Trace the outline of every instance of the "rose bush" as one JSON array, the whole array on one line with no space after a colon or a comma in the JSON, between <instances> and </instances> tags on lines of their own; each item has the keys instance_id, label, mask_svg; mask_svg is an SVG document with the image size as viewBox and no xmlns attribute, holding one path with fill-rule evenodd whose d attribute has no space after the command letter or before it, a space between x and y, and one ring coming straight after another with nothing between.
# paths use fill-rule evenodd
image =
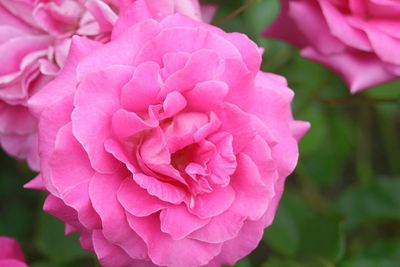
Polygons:
<instances>
[{"instance_id":1,"label":"rose bush","mask_svg":"<svg viewBox=\"0 0 400 267\"><path fill-rule=\"evenodd\" d=\"M397 52L400 48L400 1L352 0L281 0L282 8L281 13L277 20L264 32L265 36L274 37L285 40L301 48L301 54L306 57L319 62L331 68L340 74L347 83L353 94L375 85L395 79L400 76L400 56Z\"/></svg>"},{"instance_id":2,"label":"rose bush","mask_svg":"<svg viewBox=\"0 0 400 267\"><path fill-rule=\"evenodd\" d=\"M37 148L37 122L27 108L27 100L47 83L52 80L64 64L70 45L72 35L84 36L104 43L110 40L110 34L118 17L119 10L123 13L133 12L125 9L133 0L98 0L4 0L0 0L0 53L2 57L0 67L0 144L9 154L19 159L27 159L31 168L35 170L39 168ZM166 0L160 1L148 0L141 2L143 7L137 7L145 14L160 19L176 11L200 20L201 16L198 0ZM210 19L213 11L213 6L204 6L204 19Z\"/></svg>"},{"instance_id":3,"label":"rose bush","mask_svg":"<svg viewBox=\"0 0 400 267\"><path fill-rule=\"evenodd\" d=\"M165 266L182 267L232 264L252 251L262 237L264 228L271 224L284 188L284 180L294 169L298 156L298 140L308 130L309 124L292 118L290 105L293 95L284 78L260 71L261 50L243 34L225 32L215 27L175 14L160 21L144 20L131 27L122 18L111 41L105 44L74 36L70 53L65 66L59 76L31 99L29 103L33 112L39 119L41 173L28 187L44 187L49 193L44 205L46 211L64 221L67 233L78 232L81 236L81 244L86 250L94 251L103 266Z\"/></svg>"},{"instance_id":4,"label":"rose bush","mask_svg":"<svg viewBox=\"0 0 400 267\"><path fill-rule=\"evenodd\" d=\"M0 267L26 267L24 256L19 245L17 241L13 239L8 237L0 236Z\"/></svg>"}]
</instances>

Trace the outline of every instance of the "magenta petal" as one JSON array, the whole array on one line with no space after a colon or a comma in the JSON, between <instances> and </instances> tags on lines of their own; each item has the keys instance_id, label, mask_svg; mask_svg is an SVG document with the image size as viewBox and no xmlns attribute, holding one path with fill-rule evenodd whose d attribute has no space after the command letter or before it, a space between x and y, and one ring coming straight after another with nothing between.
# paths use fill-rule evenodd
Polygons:
<instances>
[{"instance_id":1,"label":"magenta petal","mask_svg":"<svg viewBox=\"0 0 400 267\"><path fill-rule=\"evenodd\" d=\"M53 153L48 163L51 168L52 175L51 182L58 192L60 194L67 192L80 183L89 181L94 173L94 171L91 167L87 155L82 147L74 137L72 133L72 124L68 123L59 130L57 136ZM69 180L65 178L69 176Z\"/></svg>"},{"instance_id":2,"label":"magenta petal","mask_svg":"<svg viewBox=\"0 0 400 267\"><path fill-rule=\"evenodd\" d=\"M127 177L122 183L118 191L118 200L125 210L131 214L139 217L148 216L166 207L168 205L162 202L157 198L149 194L146 190L139 187L135 182L132 177Z\"/></svg>"},{"instance_id":3,"label":"magenta petal","mask_svg":"<svg viewBox=\"0 0 400 267\"><path fill-rule=\"evenodd\" d=\"M113 29L112 34L112 38L113 40L117 39L127 30L137 23L146 19L151 18L152 14L147 6L146 1L141 0L137 1L127 0L120 0L121 9L120 11L119 18L116 23Z\"/></svg>"},{"instance_id":4,"label":"magenta petal","mask_svg":"<svg viewBox=\"0 0 400 267\"><path fill-rule=\"evenodd\" d=\"M216 244L225 242L236 237L240 231L247 217L242 215L237 214L229 210L215 217L211 218L210 222L203 227L191 233L188 237L197 240L209 243L214 243Z\"/></svg>"},{"instance_id":5,"label":"magenta petal","mask_svg":"<svg viewBox=\"0 0 400 267\"><path fill-rule=\"evenodd\" d=\"M107 2L108 1L90 1L86 3L86 6L88 10L95 19L95 20L99 26L100 33L101 32L111 32L118 18L117 14L114 12Z\"/></svg>"},{"instance_id":6,"label":"magenta petal","mask_svg":"<svg viewBox=\"0 0 400 267\"><path fill-rule=\"evenodd\" d=\"M189 213L185 205L179 205L177 206L171 206L161 211L160 215L161 227L161 231L170 235L173 240L179 240L184 238L194 231L202 227L209 222L209 219L201 219Z\"/></svg>"},{"instance_id":7,"label":"magenta petal","mask_svg":"<svg viewBox=\"0 0 400 267\"><path fill-rule=\"evenodd\" d=\"M6 134L0 134L0 143L5 152L17 159L25 159L28 163L29 166L32 170L37 171L40 169L39 165L40 165L39 161L38 148L38 138L37 133L34 133L26 135Z\"/></svg>"},{"instance_id":8,"label":"magenta petal","mask_svg":"<svg viewBox=\"0 0 400 267\"><path fill-rule=\"evenodd\" d=\"M163 72L164 78L169 76L173 73L183 68L187 62L188 59L190 55L190 53L182 52L176 52L174 53L168 53L163 56L163 65L164 67Z\"/></svg>"},{"instance_id":9,"label":"magenta petal","mask_svg":"<svg viewBox=\"0 0 400 267\"><path fill-rule=\"evenodd\" d=\"M303 121L294 121L290 124L290 128L293 134L294 138L298 141L303 138L303 136L307 133L311 126L310 123Z\"/></svg>"},{"instance_id":10,"label":"magenta petal","mask_svg":"<svg viewBox=\"0 0 400 267\"><path fill-rule=\"evenodd\" d=\"M215 14L217 10L218 6L214 4L202 4L200 8L201 9L202 19L204 22L212 24L211 23Z\"/></svg>"},{"instance_id":11,"label":"magenta petal","mask_svg":"<svg viewBox=\"0 0 400 267\"><path fill-rule=\"evenodd\" d=\"M212 169L212 174L211 179L214 184L225 186L230 182L230 176L235 172L237 165L236 158L233 152L233 146L232 148L233 139L231 135L226 133L218 133L213 135L208 138L216 146L218 153L212 157L210 162L208 164L208 168Z\"/></svg>"},{"instance_id":12,"label":"magenta petal","mask_svg":"<svg viewBox=\"0 0 400 267\"><path fill-rule=\"evenodd\" d=\"M152 20L147 20L133 26L128 30L119 38L111 42L92 52L85 60L81 61L76 71L77 73L78 80L92 72L96 72L113 65L124 65L126 66L131 65L134 59L144 43L145 43L158 34L160 30L160 25L156 22Z\"/></svg>"},{"instance_id":13,"label":"magenta petal","mask_svg":"<svg viewBox=\"0 0 400 267\"><path fill-rule=\"evenodd\" d=\"M225 101L229 103L233 103L238 107L242 108L251 103L251 97L253 93L253 85L255 73L250 72L246 66L242 61L234 59L226 59L220 61L217 72L217 79L222 81L228 86L229 90L227 95Z\"/></svg>"},{"instance_id":14,"label":"magenta petal","mask_svg":"<svg viewBox=\"0 0 400 267\"><path fill-rule=\"evenodd\" d=\"M228 92L228 86L224 82L216 81L207 81L196 84L194 88L186 93L185 96L187 100L188 104L188 108L192 111L206 112L207 111L214 110L222 108L224 103L224 99Z\"/></svg>"},{"instance_id":15,"label":"magenta petal","mask_svg":"<svg viewBox=\"0 0 400 267\"><path fill-rule=\"evenodd\" d=\"M141 238L132 231L127 222L125 212L117 198L118 190L125 177L120 176L117 174L107 175L95 174L92 179L89 186L89 195L94 208L101 218L102 224L102 232L105 238L111 243L117 245L123 249L131 258L144 259L147 257L147 249ZM107 195L103 193L107 191Z\"/></svg>"},{"instance_id":16,"label":"magenta petal","mask_svg":"<svg viewBox=\"0 0 400 267\"><path fill-rule=\"evenodd\" d=\"M149 167L154 165L157 166L157 165L170 164L170 152L168 149L164 135L164 134L160 128L158 128L151 131L148 136L145 140L140 147L140 156L144 163Z\"/></svg>"},{"instance_id":17,"label":"magenta petal","mask_svg":"<svg viewBox=\"0 0 400 267\"><path fill-rule=\"evenodd\" d=\"M77 213L79 221L81 222L83 226L89 229L95 228L99 228L101 225L100 219L98 215L93 208L92 204L87 193L89 185L88 181L79 184L75 186L61 196L65 204L74 209Z\"/></svg>"},{"instance_id":18,"label":"magenta petal","mask_svg":"<svg viewBox=\"0 0 400 267\"><path fill-rule=\"evenodd\" d=\"M250 115L244 112L236 106L231 104L226 103L223 111L217 113L218 117L221 121L221 130L230 133L233 137L233 147L235 154L241 151L246 144L253 138L257 135L257 131L251 123L252 119Z\"/></svg>"},{"instance_id":19,"label":"magenta petal","mask_svg":"<svg viewBox=\"0 0 400 267\"><path fill-rule=\"evenodd\" d=\"M156 264L160 266L172 266L176 267L201 266L210 262L220 252L221 244L210 244L186 238L179 240L174 240L167 234L160 232L160 222L158 216L155 215L147 217L138 218L128 214L128 221L131 226L143 239L146 243L148 248L148 254L151 260Z\"/></svg>"},{"instance_id":20,"label":"magenta petal","mask_svg":"<svg viewBox=\"0 0 400 267\"><path fill-rule=\"evenodd\" d=\"M1 260L0 263L0 267L29 267L26 264L20 261L12 259L8 259L4 260Z\"/></svg>"},{"instance_id":21,"label":"magenta petal","mask_svg":"<svg viewBox=\"0 0 400 267\"><path fill-rule=\"evenodd\" d=\"M43 191L44 191L45 193L46 189L44 186L42 178L40 174L33 179L29 181L29 182L24 185L24 188L29 189L31 189Z\"/></svg>"},{"instance_id":22,"label":"magenta petal","mask_svg":"<svg viewBox=\"0 0 400 267\"><path fill-rule=\"evenodd\" d=\"M261 179L267 187L274 184L274 183L279 177L277 166L273 158L271 150L269 146L260 136L257 136L247 144L247 146L241 151L249 157L254 164L258 167L258 171Z\"/></svg>"},{"instance_id":23,"label":"magenta petal","mask_svg":"<svg viewBox=\"0 0 400 267\"><path fill-rule=\"evenodd\" d=\"M303 49L301 52L303 56L312 59L328 66L336 71L341 75L348 85L352 94L357 93L363 90L387 81L393 80L397 77L391 73L380 64L378 58L374 55L362 55L358 56L358 53L351 53L335 54L328 56L321 55L311 48L309 49Z\"/></svg>"},{"instance_id":24,"label":"magenta petal","mask_svg":"<svg viewBox=\"0 0 400 267\"><path fill-rule=\"evenodd\" d=\"M304 47L307 43L306 37L301 33L294 20L290 17L289 10L289 0L281 0L281 10L279 15L277 19L268 27L264 30L263 35L267 37L278 38L276 39L286 40L298 47Z\"/></svg>"},{"instance_id":25,"label":"magenta petal","mask_svg":"<svg viewBox=\"0 0 400 267\"><path fill-rule=\"evenodd\" d=\"M162 201L165 201L174 204L179 204L186 201L188 197L188 193L182 188L172 184L165 182L160 181L153 177L141 173L133 174L133 178L139 186L147 190L148 194L149 194L158 198Z\"/></svg>"},{"instance_id":26,"label":"magenta petal","mask_svg":"<svg viewBox=\"0 0 400 267\"><path fill-rule=\"evenodd\" d=\"M107 267L124 267L129 266L133 264L133 260L119 247L110 243L104 236L101 232L101 230L94 230L92 236L94 250L102 266Z\"/></svg>"},{"instance_id":27,"label":"magenta petal","mask_svg":"<svg viewBox=\"0 0 400 267\"><path fill-rule=\"evenodd\" d=\"M118 66L112 66L100 72L94 72L84 77L79 86L75 96L75 108L71 116L72 118L73 131L75 136L87 152L92 166L96 170L104 173L108 173L118 168L119 164L112 155L105 151L104 146L104 141L111 136L111 121L113 113L119 109L120 105L120 95L123 85L128 82L133 72L132 67ZM87 114L93 114L89 118ZM86 100L91 99L91 101Z\"/></svg>"},{"instance_id":28,"label":"magenta petal","mask_svg":"<svg viewBox=\"0 0 400 267\"><path fill-rule=\"evenodd\" d=\"M61 199L56 197L52 195L49 195L45 200L43 207L43 210L50 214L67 223L82 232L86 232L87 230L80 222L78 218L78 216L75 210L70 207L67 206Z\"/></svg>"},{"instance_id":29,"label":"magenta petal","mask_svg":"<svg viewBox=\"0 0 400 267\"><path fill-rule=\"evenodd\" d=\"M136 260L132 258L117 246L110 244L104 237L98 229L93 232L93 237L94 249L97 256L102 266L107 267L126 267L130 266L139 267L159 267L153 264L150 260L146 259L142 260Z\"/></svg>"},{"instance_id":30,"label":"magenta petal","mask_svg":"<svg viewBox=\"0 0 400 267\"><path fill-rule=\"evenodd\" d=\"M233 44L234 44L239 51L241 53L243 62L245 63L249 71L253 73L259 71L261 64L262 58L260 50L256 43L252 42L245 34L239 33L233 33L225 36L226 39L228 40Z\"/></svg>"},{"instance_id":31,"label":"magenta petal","mask_svg":"<svg viewBox=\"0 0 400 267\"><path fill-rule=\"evenodd\" d=\"M218 215L229 209L234 201L235 197L235 192L229 184L228 186L221 188L216 187L212 192L198 195L191 200L191 204L188 211L202 219L210 218Z\"/></svg>"},{"instance_id":32,"label":"magenta petal","mask_svg":"<svg viewBox=\"0 0 400 267\"><path fill-rule=\"evenodd\" d=\"M2 248L0 251L0 262L1 262L5 259L11 259L23 261L25 260L25 258L21 249L17 241L14 239L8 237L0 236L0 247Z\"/></svg>"},{"instance_id":33,"label":"magenta petal","mask_svg":"<svg viewBox=\"0 0 400 267\"><path fill-rule=\"evenodd\" d=\"M47 107L43 112L40 118L39 125L39 142L40 144L39 151L41 158L41 171L44 184L47 190L51 192L57 192L57 191L49 180L52 175L50 166L48 164L53 152L54 152L56 139L59 129L65 125L70 122L70 115L73 107L72 102L72 94L67 96L59 99L52 104Z\"/></svg>"},{"instance_id":34,"label":"magenta petal","mask_svg":"<svg viewBox=\"0 0 400 267\"><path fill-rule=\"evenodd\" d=\"M350 26L346 20L345 15L340 13L329 1L324 0L320 0L320 5L325 18L330 30L331 34L341 40L345 44L363 51L371 51L371 46L368 39L367 35L363 32Z\"/></svg>"},{"instance_id":35,"label":"magenta petal","mask_svg":"<svg viewBox=\"0 0 400 267\"><path fill-rule=\"evenodd\" d=\"M315 48L320 52L324 54L339 52L343 51L345 47L337 38L331 35L327 24L325 19L319 10L319 6L313 4L309 4L308 0L294 1L296 2L291 1L289 4L289 13L291 17L296 23L300 29L302 33Z\"/></svg>"},{"instance_id":36,"label":"magenta petal","mask_svg":"<svg viewBox=\"0 0 400 267\"><path fill-rule=\"evenodd\" d=\"M0 44L0 52L3 56L1 61L6 62L10 64L2 64L0 68L0 76L7 75L13 73L18 72L23 61L26 55L42 50L46 50L46 49L49 44L50 40L48 36L31 36L27 35L22 37L13 38L7 42Z\"/></svg>"},{"instance_id":37,"label":"magenta petal","mask_svg":"<svg viewBox=\"0 0 400 267\"><path fill-rule=\"evenodd\" d=\"M219 55L212 51L203 49L195 52L190 56L184 68L176 72L167 78L163 89L160 94L160 96L166 96L170 92L177 91L184 92L194 88L197 83L204 81L212 80L213 76L215 75L217 64L219 60Z\"/></svg>"},{"instance_id":38,"label":"magenta petal","mask_svg":"<svg viewBox=\"0 0 400 267\"><path fill-rule=\"evenodd\" d=\"M135 113L126 111L127 110L120 109L115 112L112 117L112 130L114 134L118 137L123 138L127 138L133 136L138 133L146 130L154 128L158 126L158 121L153 114L150 114L149 119L145 121ZM151 112L151 110L148 111Z\"/></svg>"},{"instance_id":39,"label":"magenta petal","mask_svg":"<svg viewBox=\"0 0 400 267\"><path fill-rule=\"evenodd\" d=\"M400 39L393 37L371 27L366 30L367 35L370 42L377 56L384 62L392 64L399 66L400 64L400 56L396 53L392 53L392 51L396 51L400 46Z\"/></svg>"},{"instance_id":40,"label":"magenta petal","mask_svg":"<svg viewBox=\"0 0 400 267\"><path fill-rule=\"evenodd\" d=\"M157 103L157 96L160 90L159 65L153 62L147 62L141 64L136 68L132 77L130 81L123 87L121 95L121 103L123 107L131 111L137 112L138 111L146 111L150 105Z\"/></svg>"},{"instance_id":41,"label":"magenta petal","mask_svg":"<svg viewBox=\"0 0 400 267\"><path fill-rule=\"evenodd\" d=\"M38 117L42 111L52 103L62 97L76 90L76 68L78 61L87 56L90 52L95 50L100 47L100 43L83 38L81 37L75 36L72 38L72 42L68 58L64 67L58 75L58 78L49 83L45 87L30 98L28 103L31 110Z\"/></svg>"},{"instance_id":42,"label":"magenta petal","mask_svg":"<svg viewBox=\"0 0 400 267\"><path fill-rule=\"evenodd\" d=\"M240 51L230 42L223 37L226 37L215 33L214 30L206 29L206 27L189 27L190 23L198 24L190 19L187 24L181 24L177 27L170 27L164 30L155 38L145 46L138 56L135 63L137 64L147 61L154 61L161 65L162 63L162 56L168 53L179 52L186 52L194 54L197 51L206 50L211 52L212 51L218 55L218 58L226 58L241 59ZM165 19L162 23L167 23L168 20L176 22L180 19L186 20L188 19L179 14L177 14ZM198 62L204 62L208 62L204 59Z\"/></svg>"},{"instance_id":43,"label":"magenta petal","mask_svg":"<svg viewBox=\"0 0 400 267\"><path fill-rule=\"evenodd\" d=\"M244 225L241 230L235 238L224 243L222 249L221 253L217 256L215 258L207 267L217 267L225 265L235 265L237 261L246 256L256 248L260 241L263 235L264 231L264 225L262 221L246 221Z\"/></svg>"},{"instance_id":44,"label":"magenta petal","mask_svg":"<svg viewBox=\"0 0 400 267\"><path fill-rule=\"evenodd\" d=\"M137 170L133 164L134 160L134 155L128 150L130 149L124 149L127 148L123 146L123 143L121 143L112 138L105 140L104 146L106 150L107 151L115 157L116 159L124 164L129 172L133 173L137 172Z\"/></svg>"},{"instance_id":45,"label":"magenta petal","mask_svg":"<svg viewBox=\"0 0 400 267\"><path fill-rule=\"evenodd\" d=\"M221 121L218 119L217 115L213 112L211 112L209 116L209 122L203 125L197 129L197 131L193 134L194 140L195 142L199 142L199 141L204 139L219 129L221 125Z\"/></svg>"},{"instance_id":46,"label":"magenta petal","mask_svg":"<svg viewBox=\"0 0 400 267\"><path fill-rule=\"evenodd\" d=\"M186 107L187 103L186 99L180 93L176 91L175 91L168 94L163 104L164 115L167 117L171 117L177 114L181 111Z\"/></svg>"},{"instance_id":47,"label":"magenta petal","mask_svg":"<svg viewBox=\"0 0 400 267\"><path fill-rule=\"evenodd\" d=\"M270 189L266 186L261 179L258 169L254 162L245 154L238 154L237 159L238 165L236 170L231 179L231 183L235 191L235 200L231 209L235 211L238 214L247 216L252 220L257 220L261 218L267 210L268 207L275 193L274 190L273 185L269 185Z\"/></svg>"},{"instance_id":48,"label":"magenta petal","mask_svg":"<svg viewBox=\"0 0 400 267\"><path fill-rule=\"evenodd\" d=\"M29 134L35 131L37 123L37 121L32 115L29 111L27 107L20 105L13 106L4 104L0 102L0 134L15 134L20 135Z\"/></svg>"},{"instance_id":49,"label":"magenta petal","mask_svg":"<svg viewBox=\"0 0 400 267\"><path fill-rule=\"evenodd\" d=\"M297 141L294 137L288 122L293 121L292 117L290 105L293 96L293 92L280 82L275 80L275 75L267 74L260 74L257 78L257 83L261 85L256 88L253 101L253 105L249 106L249 112L259 117L264 124L267 125L269 133L272 135L275 144L268 142L272 151L273 158L276 160L279 173L283 176L289 175L293 170L297 163L298 153ZM277 88L282 88L282 90L277 90Z\"/></svg>"}]
</instances>

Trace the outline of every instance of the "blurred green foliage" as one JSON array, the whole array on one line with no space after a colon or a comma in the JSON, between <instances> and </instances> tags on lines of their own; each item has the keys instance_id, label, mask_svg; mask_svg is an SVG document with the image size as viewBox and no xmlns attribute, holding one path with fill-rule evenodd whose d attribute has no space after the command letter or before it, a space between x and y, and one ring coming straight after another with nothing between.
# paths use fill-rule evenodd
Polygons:
<instances>
[{"instance_id":1,"label":"blurred green foliage","mask_svg":"<svg viewBox=\"0 0 400 267\"><path fill-rule=\"evenodd\" d=\"M246 33L265 50L263 70L277 73L285 76L296 94L293 105L295 117L312 123L312 128L300 144L301 154L296 172L287 179L286 190L273 225L265 231L264 239L253 253L238 263L236 267L333 267L398 267L400 260L400 82L395 82L377 87L356 95L350 95L346 87L339 77L322 66L300 57L296 49L282 42L262 38L260 34L266 25L274 19L279 10L278 0L213 0L207 2L218 3L219 7L214 23L226 30ZM25 190L20 186L33 177L24 164L15 162L2 153L0 159L0 235L14 235L22 244L31 267L88 267L99 266L94 257L80 249L77 236L64 236L62 223L41 211L44 194ZM244 11L234 17L229 15L246 3L250 3Z\"/></svg>"}]
</instances>

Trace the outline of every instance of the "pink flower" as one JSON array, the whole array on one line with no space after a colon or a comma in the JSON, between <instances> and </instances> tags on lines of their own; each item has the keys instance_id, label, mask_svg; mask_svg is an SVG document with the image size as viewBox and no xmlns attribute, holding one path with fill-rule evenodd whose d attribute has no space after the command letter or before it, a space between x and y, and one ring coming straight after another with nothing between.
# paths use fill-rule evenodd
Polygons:
<instances>
[{"instance_id":1,"label":"pink flower","mask_svg":"<svg viewBox=\"0 0 400 267\"><path fill-rule=\"evenodd\" d=\"M342 0L282 0L282 11L275 23L264 31L265 36L274 37L285 40L301 48L301 54L306 57L319 62L331 68L340 74L350 87L351 92L355 93L370 87L398 78L400 74L400 54L396 51L400 50L400 2L396 1L354 0L356 1Z\"/></svg>"},{"instance_id":2,"label":"pink flower","mask_svg":"<svg viewBox=\"0 0 400 267\"><path fill-rule=\"evenodd\" d=\"M0 267L28 267L25 263L24 256L19 245L17 241L13 239L8 237L0 236Z\"/></svg>"},{"instance_id":3,"label":"pink flower","mask_svg":"<svg viewBox=\"0 0 400 267\"><path fill-rule=\"evenodd\" d=\"M103 42L109 41L111 32L118 17L117 13L120 9L123 14L132 0L121 0L121 6L118 0L0 0L0 53L2 57L0 67L0 144L9 154L19 159L26 159L33 170L39 170L37 147L37 122L26 107L28 99L46 84L53 79L63 65L69 49L72 35L77 35L86 37ZM201 19L200 7L197 0L180 0L176 3L171 0L148 0L139 2L146 6L134 12L142 13L159 19L177 11L196 18ZM204 15L208 20L213 11L211 7L206 6Z\"/></svg>"},{"instance_id":4,"label":"pink flower","mask_svg":"<svg viewBox=\"0 0 400 267\"><path fill-rule=\"evenodd\" d=\"M31 99L32 110L40 117L39 128L41 164L41 175L28 186L37 188L42 183L49 193L43 209L66 222L66 232L80 232L82 246L96 253L103 266L163 266L184 267L232 264L252 251L262 237L264 228L271 224L283 190L285 178L294 170L298 156L297 140L308 130L308 123L293 120L290 105L293 94L282 77L260 71L261 57L259 48L243 34L226 32L214 27L177 14L161 21L145 20L117 35L110 43L102 44L75 36L65 68L59 76Z\"/></svg>"}]
</instances>

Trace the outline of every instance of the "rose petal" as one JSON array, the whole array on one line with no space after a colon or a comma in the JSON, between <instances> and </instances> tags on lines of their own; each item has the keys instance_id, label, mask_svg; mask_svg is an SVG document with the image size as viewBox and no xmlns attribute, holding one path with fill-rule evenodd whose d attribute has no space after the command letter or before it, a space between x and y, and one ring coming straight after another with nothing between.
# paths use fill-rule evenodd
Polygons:
<instances>
[{"instance_id":1,"label":"rose petal","mask_svg":"<svg viewBox=\"0 0 400 267\"><path fill-rule=\"evenodd\" d=\"M191 233L207 224L209 221L209 219L202 219L189 213L187 209L184 205L179 205L177 206L171 206L161 211L160 215L161 227L161 231L170 235L172 239L176 240L180 240L186 237Z\"/></svg>"},{"instance_id":2,"label":"rose petal","mask_svg":"<svg viewBox=\"0 0 400 267\"><path fill-rule=\"evenodd\" d=\"M147 243L149 257L154 263L160 266L172 266L176 267L199 266L207 264L211 259L218 255L221 245L219 244L209 244L198 241L185 238L180 240L174 240L167 234L160 232L160 223L159 218L155 215L146 217L138 218L131 215L127 214L128 221L130 225L143 239ZM192 252L196 250L196 254Z\"/></svg>"},{"instance_id":3,"label":"rose petal","mask_svg":"<svg viewBox=\"0 0 400 267\"><path fill-rule=\"evenodd\" d=\"M116 174L110 175L95 174L92 178L89 187L89 195L94 208L101 218L102 224L102 232L104 236L109 242L122 248L130 257L138 259L145 259L147 256L147 249L142 239L131 230L127 222L124 210L118 201L117 196L119 188L121 184L126 176ZM103 193L107 191L107 195Z\"/></svg>"},{"instance_id":4,"label":"rose petal","mask_svg":"<svg viewBox=\"0 0 400 267\"><path fill-rule=\"evenodd\" d=\"M104 146L104 141L111 136L111 125L112 115L119 109L120 105L119 97L123 86L129 80L134 70L130 67L124 66L112 66L100 72L95 72L87 75L80 83L75 96L75 108L71 115L72 121L73 131L76 138L82 145L88 154L92 167L96 170L103 173L109 173L118 168L119 164L112 155L105 151ZM89 118L87 114L93 114ZM88 103L87 99L92 99Z\"/></svg>"},{"instance_id":5,"label":"rose petal","mask_svg":"<svg viewBox=\"0 0 400 267\"><path fill-rule=\"evenodd\" d=\"M124 209L131 214L138 217L148 216L168 206L168 204L164 203L157 198L147 193L147 191L139 187L135 182L132 177L127 177L121 184L117 194L118 200Z\"/></svg>"},{"instance_id":6,"label":"rose petal","mask_svg":"<svg viewBox=\"0 0 400 267\"><path fill-rule=\"evenodd\" d=\"M232 187L229 185L223 188L216 188L211 192L198 195L191 199L191 202L189 206L189 212L203 219L214 217L221 214L225 211L230 208L235 198L235 192Z\"/></svg>"}]
</instances>

